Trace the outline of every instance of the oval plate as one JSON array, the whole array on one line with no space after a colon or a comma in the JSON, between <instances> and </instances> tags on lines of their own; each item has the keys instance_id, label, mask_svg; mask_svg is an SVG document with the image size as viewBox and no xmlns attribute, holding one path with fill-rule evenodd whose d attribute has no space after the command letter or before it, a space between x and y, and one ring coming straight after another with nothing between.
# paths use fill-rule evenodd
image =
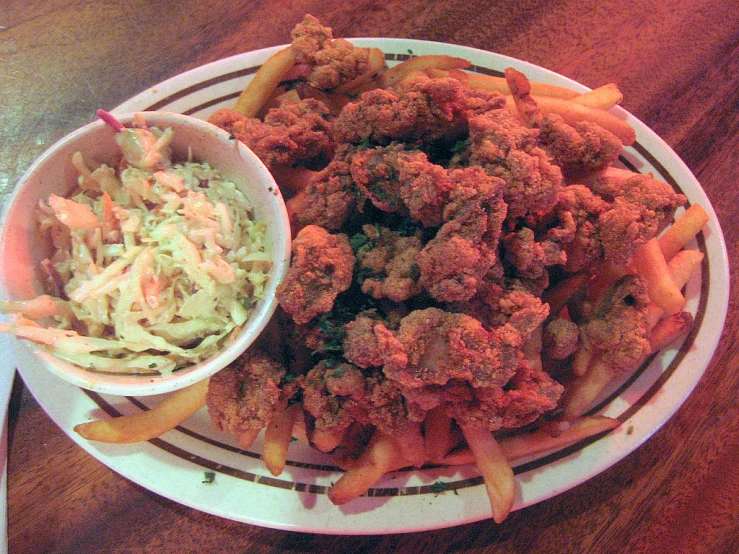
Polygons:
<instances>
[{"instance_id":1,"label":"oval plate","mask_svg":"<svg viewBox=\"0 0 739 554\"><path fill-rule=\"evenodd\" d=\"M430 530L490 518L490 508L481 477L474 466L395 472L384 477L368 494L342 507L333 506L325 493L341 474L329 457L296 442L291 448L287 468L279 478L271 477L260 458L261 438L249 452L240 450L232 438L212 429L205 408L180 427L150 442L131 445L110 445L85 442L74 433L72 426L91 419L141 411L158 402L158 397L107 397L84 392L42 371L32 360L21 343L13 341L23 381L55 422L87 452L131 481L179 503L229 519L272 528L330 534L379 534ZM712 219L691 247L706 253L701 272L687 285L688 310L694 314L696 327L684 341L667 349L623 383L616 383L604 394L592 411L620 419L622 426L604 436L516 466L519 489L514 510L548 499L581 483L617 463L644 442L672 416L695 387L709 363L722 331L728 303L728 261L722 233L710 202L692 173L672 150L645 125L619 107L613 110L636 128L637 144L626 149L621 161L629 168L644 173L651 172L687 196L690 203L701 203ZM227 58L187 72L152 87L119 106L114 112L153 110L175 111L204 118L220 107L230 107L261 64L280 46ZM523 71L531 80L547 82L585 91L586 87L542 68L518 60L475 49L425 41L394 39L355 39L355 44L382 48L390 66L414 54L445 54L467 58L473 64L472 71L500 75L509 65Z\"/></svg>"}]
</instances>

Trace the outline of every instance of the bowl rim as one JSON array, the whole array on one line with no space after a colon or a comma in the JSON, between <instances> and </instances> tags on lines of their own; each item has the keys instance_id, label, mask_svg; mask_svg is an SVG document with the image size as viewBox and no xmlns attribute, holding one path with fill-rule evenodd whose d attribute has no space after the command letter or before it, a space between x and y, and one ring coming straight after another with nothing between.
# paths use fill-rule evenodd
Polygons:
<instances>
[{"instance_id":1,"label":"bowl rim","mask_svg":"<svg viewBox=\"0 0 739 554\"><path fill-rule=\"evenodd\" d=\"M262 161L243 142L234 140L228 132L206 121L187 115L164 111L137 111L115 115L116 119L127 125L140 115L152 126L163 128L189 126L194 128L209 141L216 141L235 149L240 160L251 167L259 182L258 186L265 186L271 199L263 204L275 219L278 226L272 245L275 257L264 299L260 300L244 325L229 336L225 345L216 355L168 375L142 376L94 372L56 358L49 350L38 344L9 335L9 337L37 359L42 366L53 374L72 384L97 393L124 396L145 396L172 392L208 378L233 361L255 341L267 325L277 308L275 289L286 273L289 265L291 248L290 222L284 199L272 175ZM39 169L53 160L60 150L92 133L99 133L108 125L98 118L70 132L56 141L32 162L20 178L9 196L0 216L0 259L5 257L7 223L21 193ZM0 298L9 299L6 270L0 266Z\"/></svg>"}]
</instances>

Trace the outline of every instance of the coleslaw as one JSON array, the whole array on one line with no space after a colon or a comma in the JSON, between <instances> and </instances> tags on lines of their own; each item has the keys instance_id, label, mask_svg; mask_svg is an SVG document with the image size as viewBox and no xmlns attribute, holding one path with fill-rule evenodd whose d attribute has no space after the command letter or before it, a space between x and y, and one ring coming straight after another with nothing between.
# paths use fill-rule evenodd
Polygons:
<instances>
[{"instance_id":1,"label":"coleslaw","mask_svg":"<svg viewBox=\"0 0 739 554\"><path fill-rule=\"evenodd\" d=\"M116 140L124 157L118 167L89 167L78 151L71 160L79 175L76 189L68 198L54 195L39 203L35 215L39 230L52 238L53 254L41 264L49 293L28 301L0 301L0 312L15 314L11 323L0 323L0 330L47 346L56 357L92 371L140 374L167 374L215 355L247 320L254 306L263 295L273 262L265 238L266 222L254 220L251 205L238 187L205 162L173 162L169 148L174 135L171 129L148 128L140 116L132 128L125 128L105 113L100 117L116 128Z\"/></svg>"}]
</instances>

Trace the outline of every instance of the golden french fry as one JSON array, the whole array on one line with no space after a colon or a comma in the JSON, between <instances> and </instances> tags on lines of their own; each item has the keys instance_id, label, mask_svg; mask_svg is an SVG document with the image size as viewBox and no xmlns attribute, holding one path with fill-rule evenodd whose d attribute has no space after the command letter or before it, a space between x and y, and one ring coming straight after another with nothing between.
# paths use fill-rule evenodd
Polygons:
<instances>
[{"instance_id":1,"label":"golden french fry","mask_svg":"<svg viewBox=\"0 0 739 554\"><path fill-rule=\"evenodd\" d=\"M607 110L619 104L623 101L623 94L615 83L610 83L573 97L571 100L576 103Z\"/></svg>"},{"instance_id":2,"label":"golden french fry","mask_svg":"<svg viewBox=\"0 0 739 554\"><path fill-rule=\"evenodd\" d=\"M288 448L293 436L293 429L301 407L300 404L293 404L283 410L276 412L270 420L266 427L262 455L268 469L272 475L277 476L281 474L285 467L287 458Z\"/></svg>"},{"instance_id":3,"label":"golden french fry","mask_svg":"<svg viewBox=\"0 0 739 554\"><path fill-rule=\"evenodd\" d=\"M408 423L403 429L399 431L395 438L399 446L402 456L406 461L406 465L417 467L421 467L426 461L426 454L424 438L421 432L421 423Z\"/></svg>"},{"instance_id":4,"label":"golden french fry","mask_svg":"<svg viewBox=\"0 0 739 554\"><path fill-rule=\"evenodd\" d=\"M423 55L407 59L388 69L378 77L378 83L381 88L388 88L393 86L400 82L408 73L414 70L425 70L429 68L447 69L445 70L466 68L471 65L469 61L465 59L444 55Z\"/></svg>"},{"instance_id":5,"label":"golden french fry","mask_svg":"<svg viewBox=\"0 0 739 554\"><path fill-rule=\"evenodd\" d=\"M692 327L694 321L692 315L688 312L679 312L661 319L653 328L649 337L649 341L652 352L658 352L671 344L680 337L688 333Z\"/></svg>"},{"instance_id":6,"label":"golden french fry","mask_svg":"<svg viewBox=\"0 0 739 554\"><path fill-rule=\"evenodd\" d=\"M254 427L241 431L236 434L236 438L239 445L243 450L248 450L252 445L261 431L262 427Z\"/></svg>"},{"instance_id":7,"label":"golden french fry","mask_svg":"<svg viewBox=\"0 0 739 554\"><path fill-rule=\"evenodd\" d=\"M620 425L620 420L600 415L580 417L569 424L559 433L554 435L543 429L528 433L501 438L498 442L502 451L509 463L513 463L531 456L559 451L585 439L613 429ZM468 447L448 455L440 460L441 464L450 466L467 464L475 462L474 455Z\"/></svg>"},{"instance_id":8,"label":"golden french fry","mask_svg":"<svg viewBox=\"0 0 739 554\"><path fill-rule=\"evenodd\" d=\"M512 509L516 493L516 482L514 474L499 444L490 431L480 427L468 425L461 425L464 436L474 456L476 465L482 475L491 506L493 519L497 523L504 521Z\"/></svg>"},{"instance_id":9,"label":"golden french fry","mask_svg":"<svg viewBox=\"0 0 739 554\"><path fill-rule=\"evenodd\" d=\"M579 334L579 346L574 355L571 366L571 370L574 375L579 376L585 375L592 361L593 355L593 351L589 340L586 333L581 330Z\"/></svg>"},{"instance_id":10,"label":"golden french fry","mask_svg":"<svg viewBox=\"0 0 739 554\"><path fill-rule=\"evenodd\" d=\"M571 422L583 415L589 405L604 389L609 382L613 379L614 375L610 367L599 358L594 358L585 374L577 378L568 386L563 403L563 420Z\"/></svg>"},{"instance_id":11,"label":"golden french fry","mask_svg":"<svg viewBox=\"0 0 739 554\"><path fill-rule=\"evenodd\" d=\"M429 410L424 421L424 429L426 457L430 462L437 463L450 451L453 446L453 439L451 430L452 420L445 412L443 407L437 407Z\"/></svg>"},{"instance_id":12,"label":"golden french fry","mask_svg":"<svg viewBox=\"0 0 739 554\"><path fill-rule=\"evenodd\" d=\"M704 253L694 250L681 250L670 259L667 263L668 269L677 287L682 289L695 271L701 263L704 257ZM665 312L653 302L647 306L646 313L646 318L650 328L653 329Z\"/></svg>"},{"instance_id":13,"label":"golden french fry","mask_svg":"<svg viewBox=\"0 0 739 554\"><path fill-rule=\"evenodd\" d=\"M247 85L235 103L234 110L248 117L256 117L279 85L295 65L294 55L290 46L270 56L254 75L252 79Z\"/></svg>"},{"instance_id":14,"label":"golden french fry","mask_svg":"<svg viewBox=\"0 0 739 554\"><path fill-rule=\"evenodd\" d=\"M688 242L703 228L708 221L709 217L705 210L698 204L693 204L681 215L672 224L663 234L659 239L659 245L665 259L669 260L678 252L683 249Z\"/></svg>"},{"instance_id":15,"label":"golden french fry","mask_svg":"<svg viewBox=\"0 0 739 554\"><path fill-rule=\"evenodd\" d=\"M449 77L454 78L465 84L471 88L492 91L497 91L506 95L510 95L511 91L505 78L496 76L474 73L450 70L447 73L442 70L434 69L429 74L433 77ZM565 99L570 99L578 96L578 92L568 88L546 83L534 81L530 81L532 95L548 96Z\"/></svg>"},{"instance_id":16,"label":"golden french fry","mask_svg":"<svg viewBox=\"0 0 739 554\"><path fill-rule=\"evenodd\" d=\"M355 465L346 471L329 490L328 497L335 505L342 505L362 495L388 472L407 466L408 462L404 460L401 450L396 439L380 431L375 431L366 449Z\"/></svg>"},{"instance_id":17,"label":"golden french fry","mask_svg":"<svg viewBox=\"0 0 739 554\"><path fill-rule=\"evenodd\" d=\"M582 272L571 275L546 290L542 296L542 301L550 305L550 311L548 319L553 319L559 315L573 297L584 289L590 278L586 272Z\"/></svg>"},{"instance_id":18,"label":"golden french fry","mask_svg":"<svg viewBox=\"0 0 739 554\"><path fill-rule=\"evenodd\" d=\"M539 325L532 333L530 337L525 341L522 347L522 351L524 358L528 361L531 368L536 371L539 371L543 369L542 359L541 355L543 347L543 325Z\"/></svg>"},{"instance_id":19,"label":"golden french fry","mask_svg":"<svg viewBox=\"0 0 739 554\"><path fill-rule=\"evenodd\" d=\"M340 445L347 431L346 427L341 428L321 429L313 429L308 435L309 440L311 445L322 452L330 452Z\"/></svg>"},{"instance_id":20,"label":"golden french fry","mask_svg":"<svg viewBox=\"0 0 739 554\"><path fill-rule=\"evenodd\" d=\"M174 428L186 420L206 404L206 397L209 380L206 379L174 393L165 399L157 406L145 412L108 419L92 421L76 425L73 429L85 439L109 443L131 443L153 439Z\"/></svg>"},{"instance_id":21,"label":"golden french fry","mask_svg":"<svg viewBox=\"0 0 739 554\"><path fill-rule=\"evenodd\" d=\"M649 296L652 301L668 314L676 313L682 310L685 304L685 299L680 289L675 282L668 268L667 263L656 238L653 238L637 248L633 256L633 262L637 271L645 280Z\"/></svg>"}]
</instances>

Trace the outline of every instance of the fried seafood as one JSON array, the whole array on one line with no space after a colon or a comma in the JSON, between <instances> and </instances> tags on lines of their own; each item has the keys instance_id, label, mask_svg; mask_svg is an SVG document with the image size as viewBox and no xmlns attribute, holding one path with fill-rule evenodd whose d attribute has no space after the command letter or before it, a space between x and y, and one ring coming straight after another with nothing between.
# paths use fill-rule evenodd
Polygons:
<instances>
[{"instance_id":1,"label":"fried seafood","mask_svg":"<svg viewBox=\"0 0 739 554\"><path fill-rule=\"evenodd\" d=\"M213 113L209 118L209 122L229 132L232 136L245 144L269 167L290 165L322 156L328 156L331 149L331 124L327 117L330 110L322 103L314 99L306 99L286 102L276 108L272 108L263 119L247 117L232 109L223 108Z\"/></svg>"},{"instance_id":2,"label":"fried seafood","mask_svg":"<svg viewBox=\"0 0 739 554\"><path fill-rule=\"evenodd\" d=\"M573 91L536 86L537 94L557 93L558 98L531 95L533 87L522 73L508 69L505 80L462 72L470 64L464 60L433 55L376 75L376 53L333 38L332 31L310 15L293 31L293 98L257 121L221 109L213 119L250 145L283 180L294 236L291 268L276 292L284 320L280 342L290 344L284 361L294 379L281 379L286 369L254 362L228 372L211 386L215 391L258 390L265 413L232 408L223 416L217 409L242 403L211 401L216 427L237 433L259 427L289 400L300 404L309 442L321 451L332 452L347 471L328 495L341 504L365 492L385 471L441 460L465 437L487 482L510 484L511 475L498 472L502 458L485 459L501 432L561 415L572 426L609 379L636 368L651 353L651 344L662 344L690 326L690 318L680 313L665 318L632 265L633 256L667 227L686 198L655 178L614 167L625 145L633 142L633 129L596 104L621 98L617 87L579 98ZM509 513L512 496L490 495L497 521ZM696 230L671 241L683 247ZM685 229L697 229L699 219L692 217ZM557 426L545 425L531 437ZM546 371L557 367L556 379Z\"/></svg>"},{"instance_id":3,"label":"fried seafood","mask_svg":"<svg viewBox=\"0 0 739 554\"><path fill-rule=\"evenodd\" d=\"M296 323L307 323L316 316L330 311L338 294L350 287L355 259L347 237L343 234L333 235L321 227L311 225L303 228L292 243L292 264L286 276L277 288L276 295L282 309L291 316Z\"/></svg>"}]
</instances>

